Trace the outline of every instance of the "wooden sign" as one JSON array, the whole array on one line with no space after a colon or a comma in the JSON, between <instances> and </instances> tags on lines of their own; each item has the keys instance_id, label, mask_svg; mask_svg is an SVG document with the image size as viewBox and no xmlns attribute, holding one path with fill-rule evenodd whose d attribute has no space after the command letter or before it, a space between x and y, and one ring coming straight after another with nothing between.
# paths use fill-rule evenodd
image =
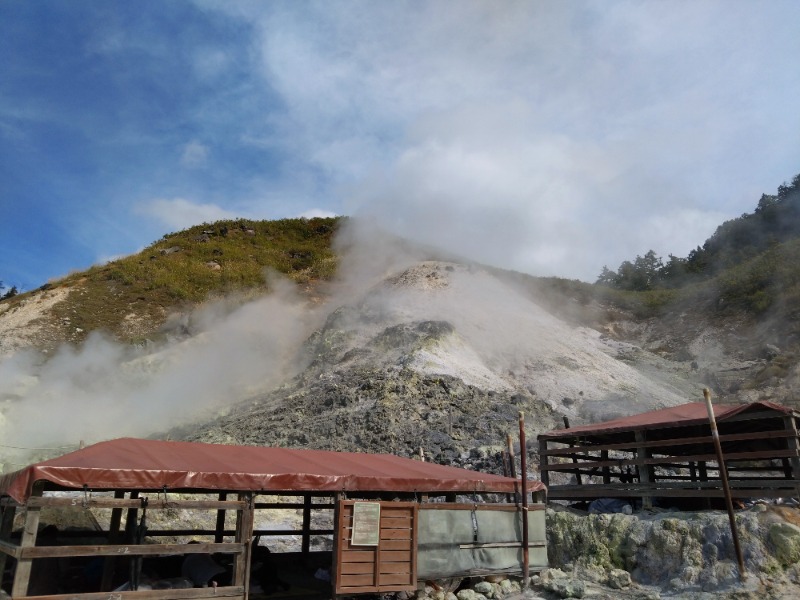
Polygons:
<instances>
[{"instance_id":1,"label":"wooden sign","mask_svg":"<svg viewBox=\"0 0 800 600\"><path fill-rule=\"evenodd\" d=\"M378 546L380 539L380 503L376 502L356 502L353 506L353 524L351 544L355 546Z\"/></svg>"}]
</instances>

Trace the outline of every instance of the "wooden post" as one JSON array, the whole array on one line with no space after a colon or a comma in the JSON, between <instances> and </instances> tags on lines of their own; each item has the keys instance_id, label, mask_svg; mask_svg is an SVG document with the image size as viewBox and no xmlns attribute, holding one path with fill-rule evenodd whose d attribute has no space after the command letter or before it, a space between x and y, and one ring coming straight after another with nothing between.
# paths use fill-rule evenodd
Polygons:
<instances>
[{"instance_id":1,"label":"wooden post","mask_svg":"<svg viewBox=\"0 0 800 600\"><path fill-rule=\"evenodd\" d=\"M308 561L309 557L310 547L311 512L312 506L312 500L311 495L307 493L303 497L304 504L303 509L302 534L301 550L305 561Z\"/></svg>"},{"instance_id":2,"label":"wooden post","mask_svg":"<svg viewBox=\"0 0 800 600\"><path fill-rule=\"evenodd\" d=\"M13 529L13 523L16 512L16 505L10 503L2 507L2 517L0 517L0 541L5 542L10 541ZM5 571L7 556L4 552L0 552L0 579Z\"/></svg>"},{"instance_id":3,"label":"wooden post","mask_svg":"<svg viewBox=\"0 0 800 600\"><path fill-rule=\"evenodd\" d=\"M239 493L238 500L244 502L245 506L241 509L237 511L236 543L241 545L243 551L236 555L234 561L234 577L233 586L244 586L245 598L247 598L249 593L249 580L252 549L254 517L254 513L253 494L251 492Z\"/></svg>"},{"instance_id":4,"label":"wooden post","mask_svg":"<svg viewBox=\"0 0 800 600\"><path fill-rule=\"evenodd\" d=\"M524 425L524 413L520 411L519 416L520 448L522 500L522 515L523 519L522 524L523 563L523 579L524 587L528 588L530 584L529 551L528 510L527 477L527 452Z\"/></svg>"},{"instance_id":5,"label":"wooden post","mask_svg":"<svg viewBox=\"0 0 800 600\"><path fill-rule=\"evenodd\" d=\"M104 559L104 563L100 591L106 592L111 590L116 564L116 557L109 556ZM117 507L112 509L111 519L109 527L108 544L115 545L119 542L122 513L122 508ZM117 500L125 497L125 492L121 490L116 490L114 496Z\"/></svg>"},{"instance_id":6,"label":"wooden post","mask_svg":"<svg viewBox=\"0 0 800 600\"><path fill-rule=\"evenodd\" d=\"M224 539L226 509L217 509L215 536L215 543L222 543ZM218 501L227 501L227 492L220 492L218 496Z\"/></svg>"},{"instance_id":7,"label":"wooden post","mask_svg":"<svg viewBox=\"0 0 800 600\"><path fill-rule=\"evenodd\" d=\"M636 448L636 456L637 468L639 476L639 483L644 485L645 488L652 483L650 467L644 462L649 456L649 450L642 445ZM652 508L652 496L642 494L642 508ZM645 433L638 429L635 433L635 439L638 444L644 444L645 439Z\"/></svg>"},{"instance_id":8,"label":"wooden post","mask_svg":"<svg viewBox=\"0 0 800 600\"><path fill-rule=\"evenodd\" d=\"M738 563L740 575L740 579L743 583L746 579L746 575L742 552L739 541L729 484L716 422L709 388L704 388L703 392L706 403L712 435L719 467L719 473L723 488L733 541Z\"/></svg>"},{"instance_id":9,"label":"wooden post","mask_svg":"<svg viewBox=\"0 0 800 600\"><path fill-rule=\"evenodd\" d=\"M582 485L582 477L579 469L576 468L574 472L576 478L576 482L578 485ZM570 424L568 416L563 416L563 421L566 429L570 429ZM574 454L572 455L571 462L577 465L578 461ZM575 444L571 442L569 445L571 449Z\"/></svg>"},{"instance_id":10,"label":"wooden post","mask_svg":"<svg viewBox=\"0 0 800 600\"><path fill-rule=\"evenodd\" d=\"M343 526L342 521L342 510L343 492L336 492L333 497L334 509L334 515L333 519L334 527L332 555L332 562L330 570L331 598L334 600L338 597L336 591L341 573L340 555L344 542L342 539Z\"/></svg>"},{"instance_id":11,"label":"wooden post","mask_svg":"<svg viewBox=\"0 0 800 600\"><path fill-rule=\"evenodd\" d=\"M129 508L126 513L125 531L125 535L124 537L126 544L133 544L137 526L138 514L138 508ZM139 491L132 491L130 494L130 499L135 500L139 498Z\"/></svg>"},{"instance_id":12,"label":"wooden post","mask_svg":"<svg viewBox=\"0 0 800 600\"><path fill-rule=\"evenodd\" d=\"M12 597L24 597L28 595L28 590L33 558L20 558L17 562L14 580L12 590ZM36 507L26 506L26 519L20 544L23 549L35 546L37 536L40 517L40 507ZM31 497L41 497L43 493L44 481L39 481L34 484Z\"/></svg>"},{"instance_id":13,"label":"wooden post","mask_svg":"<svg viewBox=\"0 0 800 600\"><path fill-rule=\"evenodd\" d=\"M606 466L602 468L602 478L604 484L611 484L611 478L610 467ZM608 462L609 454L607 450L603 450L601 453L601 460L604 462Z\"/></svg>"},{"instance_id":14,"label":"wooden post","mask_svg":"<svg viewBox=\"0 0 800 600\"><path fill-rule=\"evenodd\" d=\"M793 434L792 437L787 438L787 444L789 449L795 451L795 456L791 457L789 461L791 468L791 478L795 484L795 490L798 496L800 496L800 442L798 439L798 431L794 415L784 417L784 425L787 430Z\"/></svg>"},{"instance_id":15,"label":"wooden post","mask_svg":"<svg viewBox=\"0 0 800 600\"><path fill-rule=\"evenodd\" d=\"M509 467L510 477L516 479L517 475L516 470L516 461L515 457L512 437L509 432L507 435L507 448ZM520 501L519 493L515 490L515 502L519 503Z\"/></svg>"},{"instance_id":16,"label":"wooden post","mask_svg":"<svg viewBox=\"0 0 800 600\"><path fill-rule=\"evenodd\" d=\"M540 472L541 481L546 487L549 486L549 471L546 467L548 466L547 445L546 440L539 439L539 444Z\"/></svg>"}]
</instances>

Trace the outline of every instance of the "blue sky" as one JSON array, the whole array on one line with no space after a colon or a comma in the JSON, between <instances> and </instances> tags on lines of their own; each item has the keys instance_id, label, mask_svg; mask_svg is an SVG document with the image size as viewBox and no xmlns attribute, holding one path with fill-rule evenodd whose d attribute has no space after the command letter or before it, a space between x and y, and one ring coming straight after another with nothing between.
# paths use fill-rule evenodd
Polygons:
<instances>
[{"instance_id":1,"label":"blue sky","mask_svg":"<svg viewBox=\"0 0 800 600\"><path fill-rule=\"evenodd\" d=\"M800 172L800 3L795 1L557 2L426 1L414 2L197 1L1 0L0 5L0 280L25 290L96 263L140 250L166 233L207 221L236 217L263 219L336 214L367 216L389 230L495 265L532 273L594 280L602 269L650 250L683 256L707 238L722 221L753 210L759 198Z\"/></svg>"}]
</instances>

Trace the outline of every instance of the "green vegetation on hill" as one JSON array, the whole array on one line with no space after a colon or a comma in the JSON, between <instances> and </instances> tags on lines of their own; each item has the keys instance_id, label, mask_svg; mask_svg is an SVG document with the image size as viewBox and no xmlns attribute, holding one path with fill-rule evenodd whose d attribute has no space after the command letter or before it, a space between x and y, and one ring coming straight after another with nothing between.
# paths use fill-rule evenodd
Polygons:
<instances>
[{"instance_id":1,"label":"green vegetation on hill","mask_svg":"<svg viewBox=\"0 0 800 600\"><path fill-rule=\"evenodd\" d=\"M51 285L75 287L77 291L54 308L54 318L79 334L70 337L77 342L92 330L105 330L122 339L133 339L148 335L160 326L169 312L232 293L259 294L269 290L265 273L271 270L282 274L299 285L302 291L311 291L317 282L331 279L339 262L330 243L342 221L339 217L267 221L235 220L199 225L183 231L168 234L141 252L69 276ZM134 314L139 326L133 327L125 319Z\"/></svg>"},{"instance_id":2,"label":"green vegetation on hill","mask_svg":"<svg viewBox=\"0 0 800 600\"><path fill-rule=\"evenodd\" d=\"M641 308L657 310L676 301L711 301L716 310L723 313L736 312L758 315L772 309L778 309L784 318L800 321L800 174L791 183L780 186L776 195L763 195L754 212L723 223L707 241L684 258L670 255L666 263L652 251L621 264L616 272L604 267L595 287L606 288L605 294L629 304L637 303Z\"/></svg>"},{"instance_id":3,"label":"green vegetation on hill","mask_svg":"<svg viewBox=\"0 0 800 600\"><path fill-rule=\"evenodd\" d=\"M156 294L171 302L199 302L214 294L257 288L266 288L265 269L272 269L299 283L330 278L335 271L337 260L331 248L331 239L339 223L338 219L288 219L276 221L220 221L211 225L205 224L177 233L170 233L137 255L129 256L90 270L88 275L91 280L101 280Z\"/></svg>"}]
</instances>

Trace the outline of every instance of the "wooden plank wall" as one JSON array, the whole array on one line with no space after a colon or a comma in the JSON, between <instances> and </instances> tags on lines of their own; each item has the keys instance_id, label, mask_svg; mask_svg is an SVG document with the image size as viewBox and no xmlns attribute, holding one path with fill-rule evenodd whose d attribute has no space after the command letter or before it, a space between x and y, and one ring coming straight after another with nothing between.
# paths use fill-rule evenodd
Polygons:
<instances>
[{"instance_id":1,"label":"wooden plank wall","mask_svg":"<svg viewBox=\"0 0 800 600\"><path fill-rule=\"evenodd\" d=\"M411 502L381 502L379 546L352 546L353 506L357 501L341 501L337 525L337 535L339 542L334 560L336 571L335 594L377 593L388 592L411 591L416 590L416 537L418 504Z\"/></svg>"}]
</instances>

